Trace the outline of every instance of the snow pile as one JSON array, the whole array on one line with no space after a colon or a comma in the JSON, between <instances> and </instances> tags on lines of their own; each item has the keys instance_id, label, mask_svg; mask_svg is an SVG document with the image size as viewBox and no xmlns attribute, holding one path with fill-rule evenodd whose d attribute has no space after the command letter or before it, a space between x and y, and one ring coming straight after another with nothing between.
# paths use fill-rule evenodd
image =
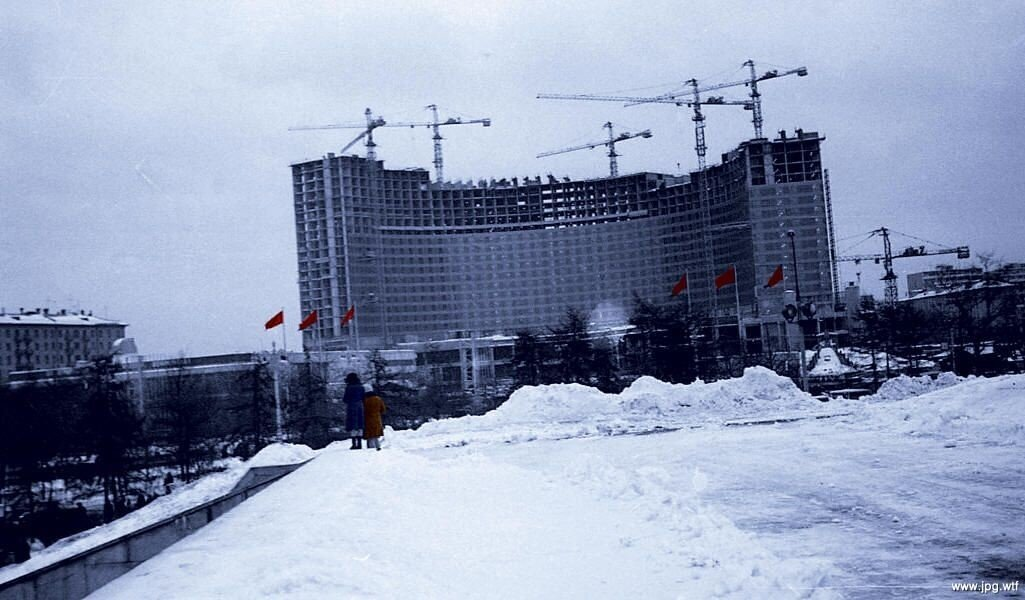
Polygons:
<instances>
[{"instance_id":1,"label":"snow pile","mask_svg":"<svg viewBox=\"0 0 1025 600\"><path fill-rule=\"evenodd\" d=\"M995 444L1025 444L1025 375L1010 375L994 378L976 378L922 395L887 403L879 403L867 407L871 420L910 435L940 437L955 441Z\"/></svg>"},{"instance_id":2,"label":"snow pile","mask_svg":"<svg viewBox=\"0 0 1025 600\"><path fill-rule=\"evenodd\" d=\"M797 387L791 380L762 367L747 368L742 377L709 383L698 381L689 385L665 383L651 377L641 377L620 394L606 394L596 389L578 384L560 384L524 387L516 390L504 404L484 415L428 422L415 431L392 436L392 444L399 447L412 448L428 445L461 445L472 442L515 442L531 440L647 432L657 430L722 424L730 419L773 417L822 409L822 405Z\"/></svg>"},{"instance_id":3,"label":"snow pile","mask_svg":"<svg viewBox=\"0 0 1025 600\"><path fill-rule=\"evenodd\" d=\"M949 372L944 372L933 378L927 375L912 377L903 375L890 379L883 383L874 395L863 397L861 401L897 401L953 386L968 380Z\"/></svg>"},{"instance_id":4,"label":"snow pile","mask_svg":"<svg viewBox=\"0 0 1025 600\"><path fill-rule=\"evenodd\" d=\"M247 467L258 467L284 465L289 465L304 462L313 458L318 453L309 447L301 444L276 443L267 445L247 462Z\"/></svg>"}]
</instances>

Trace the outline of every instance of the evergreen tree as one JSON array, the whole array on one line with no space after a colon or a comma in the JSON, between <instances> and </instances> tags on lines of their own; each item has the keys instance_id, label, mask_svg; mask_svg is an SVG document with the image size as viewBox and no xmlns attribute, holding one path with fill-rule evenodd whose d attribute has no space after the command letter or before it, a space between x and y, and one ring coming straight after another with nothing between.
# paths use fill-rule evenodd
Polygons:
<instances>
[{"instance_id":1,"label":"evergreen tree","mask_svg":"<svg viewBox=\"0 0 1025 600\"><path fill-rule=\"evenodd\" d=\"M587 328L587 319L583 312L570 306L566 311L563 319L557 327L550 329L555 350L554 369L558 381L564 383L573 383L590 384L592 374L592 347Z\"/></svg>"},{"instance_id":2,"label":"evergreen tree","mask_svg":"<svg viewBox=\"0 0 1025 600\"><path fill-rule=\"evenodd\" d=\"M564 318L560 324L551 330L554 381L566 383L578 383L598 387L605 390L614 391L619 386L612 350L607 344L596 344L591 341L586 315L577 308L567 308Z\"/></svg>"},{"instance_id":3,"label":"evergreen tree","mask_svg":"<svg viewBox=\"0 0 1025 600\"><path fill-rule=\"evenodd\" d=\"M535 386L547 382L545 368L548 351L537 335L528 330L520 330L516 335L512 360L514 371L515 386Z\"/></svg>"},{"instance_id":4,"label":"evergreen tree","mask_svg":"<svg viewBox=\"0 0 1025 600\"><path fill-rule=\"evenodd\" d=\"M637 366L642 373L649 374L661 380L674 383L689 383L694 381L698 374L698 319L687 313L683 307L676 305L661 305L643 299L634 294L634 308L630 322L636 329L637 342L635 351L639 358Z\"/></svg>"}]
</instances>

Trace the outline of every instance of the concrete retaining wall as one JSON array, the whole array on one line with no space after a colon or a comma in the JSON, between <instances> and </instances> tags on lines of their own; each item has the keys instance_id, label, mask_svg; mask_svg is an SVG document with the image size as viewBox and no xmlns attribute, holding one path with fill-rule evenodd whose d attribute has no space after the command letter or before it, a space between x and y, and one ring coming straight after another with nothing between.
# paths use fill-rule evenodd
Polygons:
<instances>
[{"instance_id":1,"label":"concrete retaining wall","mask_svg":"<svg viewBox=\"0 0 1025 600\"><path fill-rule=\"evenodd\" d=\"M77 600L81 599L224 514L250 497L304 464L299 464L251 468L228 494L126 535L11 580L0 584L0 600Z\"/></svg>"}]
</instances>

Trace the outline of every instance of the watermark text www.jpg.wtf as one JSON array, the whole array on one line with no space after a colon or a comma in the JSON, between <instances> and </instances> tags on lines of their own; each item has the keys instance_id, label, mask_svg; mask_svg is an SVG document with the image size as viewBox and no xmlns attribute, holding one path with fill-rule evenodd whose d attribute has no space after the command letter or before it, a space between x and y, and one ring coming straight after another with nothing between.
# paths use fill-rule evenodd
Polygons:
<instances>
[{"instance_id":1,"label":"watermark text www.jpg.wtf","mask_svg":"<svg viewBox=\"0 0 1025 600\"><path fill-rule=\"evenodd\" d=\"M1020 581L1015 580L1008 582L985 581L975 582L955 582L951 584L952 591L959 592L971 592L983 594L997 594L1003 592L1018 592Z\"/></svg>"}]
</instances>

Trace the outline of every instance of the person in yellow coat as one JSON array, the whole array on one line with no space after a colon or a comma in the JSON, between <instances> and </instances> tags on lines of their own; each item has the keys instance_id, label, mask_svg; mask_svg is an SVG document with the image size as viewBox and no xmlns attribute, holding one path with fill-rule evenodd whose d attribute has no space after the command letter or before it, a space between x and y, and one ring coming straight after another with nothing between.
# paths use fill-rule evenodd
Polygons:
<instances>
[{"instance_id":1,"label":"person in yellow coat","mask_svg":"<svg viewBox=\"0 0 1025 600\"><path fill-rule=\"evenodd\" d=\"M380 396L374 391L368 389L365 394L364 399L364 433L363 437L367 440L367 449L373 447L377 450L381 450L381 437L383 437L383 422L382 415L386 412L387 408Z\"/></svg>"}]
</instances>

